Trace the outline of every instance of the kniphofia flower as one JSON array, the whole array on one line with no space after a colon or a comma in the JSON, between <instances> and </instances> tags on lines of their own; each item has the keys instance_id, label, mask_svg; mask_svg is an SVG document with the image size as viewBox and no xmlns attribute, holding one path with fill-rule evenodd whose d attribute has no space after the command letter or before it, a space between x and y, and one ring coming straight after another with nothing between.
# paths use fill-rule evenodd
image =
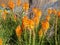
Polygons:
<instances>
[{"instance_id":1,"label":"kniphofia flower","mask_svg":"<svg viewBox=\"0 0 60 45\"><path fill-rule=\"evenodd\" d=\"M35 26L38 26L40 19L38 17L34 17L32 20L34 21Z\"/></svg>"},{"instance_id":2,"label":"kniphofia flower","mask_svg":"<svg viewBox=\"0 0 60 45\"><path fill-rule=\"evenodd\" d=\"M3 11L5 12L3 13L8 14L8 11L6 10Z\"/></svg>"},{"instance_id":3,"label":"kniphofia flower","mask_svg":"<svg viewBox=\"0 0 60 45\"><path fill-rule=\"evenodd\" d=\"M2 17L5 21L6 18L7 13L8 14L7 10L4 10L2 13Z\"/></svg>"},{"instance_id":4,"label":"kniphofia flower","mask_svg":"<svg viewBox=\"0 0 60 45\"><path fill-rule=\"evenodd\" d=\"M52 9L48 9L48 13L49 15L52 14L53 10Z\"/></svg>"},{"instance_id":5,"label":"kniphofia flower","mask_svg":"<svg viewBox=\"0 0 60 45\"><path fill-rule=\"evenodd\" d=\"M28 24L28 17L26 16L24 16L22 20L22 28L27 28Z\"/></svg>"},{"instance_id":6,"label":"kniphofia flower","mask_svg":"<svg viewBox=\"0 0 60 45\"><path fill-rule=\"evenodd\" d=\"M38 33L40 38L41 37L42 37L44 33L44 32L41 28Z\"/></svg>"},{"instance_id":7,"label":"kniphofia flower","mask_svg":"<svg viewBox=\"0 0 60 45\"><path fill-rule=\"evenodd\" d=\"M38 8L32 8L32 12L35 13L37 12Z\"/></svg>"},{"instance_id":8,"label":"kniphofia flower","mask_svg":"<svg viewBox=\"0 0 60 45\"><path fill-rule=\"evenodd\" d=\"M14 14L14 20L16 23L17 18L16 14L15 16Z\"/></svg>"},{"instance_id":9,"label":"kniphofia flower","mask_svg":"<svg viewBox=\"0 0 60 45\"><path fill-rule=\"evenodd\" d=\"M4 9L6 6L3 2L1 5Z\"/></svg>"},{"instance_id":10,"label":"kniphofia flower","mask_svg":"<svg viewBox=\"0 0 60 45\"><path fill-rule=\"evenodd\" d=\"M4 11L2 10L0 10L0 13Z\"/></svg>"},{"instance_id":11,"label":"kniphofia flower","mask_svg":"<svg viewBox=\"0 0 60 45\"><path fill-rule=\"evenodd\" d=\"M14 9L15 5L13 1L11 0L9 0L8 5L10 9Z\"/></svg>"},{"instance_id":12,"label":"kniphofia flower","mask_svg":"<svg viewBox=\"0 0 60 45\"><path fill-rule=\"evenodd\" d=\"M15 29L17 37L20 37L22 33L22 30L20 25L19 24L16 28L16 31Z\"/></svg>"},{"instance_id":13,"label":"kniphofia flower","mask_svg":"<svg viewBox=\"0 0 60 45\"><path fill-rule=\"evenodd\" d=\"M6 13L4 11L2 14L2 17L5 21L6 17Z\"/></svg>"},{"instance_id":14,"label":"kniphofia flower","mask_svg":"<svg viewBox=\"0 0 60 45\"><path fill-rule=\"evenodd\" d=\"M0 37L0 45L3 45L3 41Z\"/></svg>"},{"instance_id":15,"label":"kniphofia flower","mask_svg":"<svg viewBox=\"0 0 60 45\"><path fill-rule=\"evenodd\" d=\"M17 0L17 1L16 5L19 6L21 5L21 0Z\"/></svg>"},{"instance_id":16,"label":"kniphofia flower","mask_svg":"<svg viewBox=\"0 0 60 45\"><path fill-rule=\"evenodd\" d=\"M38 8L33 8L32 11L33 12L35 16L41 17L42 13L41 10L37 9Z\"/></svg>"},{"instance_id":17,"label":"kniphofia flower","mask_svg":"<svg viewBox=\"0 0 60 45\"><path fill-rule=\"evenodd\" d=\"M55 14L57 14L57 10L55 9L53 9L53 14L57 15Z\"/></svg>"},{"instance_id":18,"label":"kniphofia flower","mask_svg":"<svg viewBox=\"0 0 60 45\"><path fill-rule=\"evenodd\" d=\"M35 14L35 16L38 16L40 18L42 14L41 10L38 10Z\"/></svg>"},{"instance_id":19,"label":"kniphofia flower","mask_svg":"<svg viewBox=\"0 0 60 45\"><path fill-rule=\"evenodd\" d=\"M30 19L29 21L28 19L28 28L29 30L33 30L34 28L34 21Z\"/></svg>"},{"instance_id":20,"label":"kniphofia flower","mask_svg":"<svg viewBox=\"0 0 60 45\"><path fill-rule=\"evenodd\" d=\"M60 17L60 11L57 12L58 17Z\"/></svg>"},{"instance_id":21,"label":"kniphofia flower","mask_svg":"<svg viewBox=\"0 0 60 45\"><path fill-rule=\"evenodd\" d=\"M50 19L50 15L47 15L46 18L47 21L51 20Z\"/></svg>"},{"instance_id":22,"label":"kniphofia flower","mask_svg":"<svg viewBox=\"0 0 60 45\"><path fill-rule=\"evenodd\" d=\"M47 31L49 28L49 22L46 20L42 21L41 25L42 23L42 29L45 31L43 32L47 32Z\"/></svg>"},{"instance_id":23,"label":"kniphofia flower","mask_svg":"<svg viewBox=\"0 0 60 45\"><path fill-rule=\"evenodd\" d=\"M23 9L24 11L28 11L29 7L29 3L25 2L24 4L23 2Z\"/></svg>"}]
</instances>

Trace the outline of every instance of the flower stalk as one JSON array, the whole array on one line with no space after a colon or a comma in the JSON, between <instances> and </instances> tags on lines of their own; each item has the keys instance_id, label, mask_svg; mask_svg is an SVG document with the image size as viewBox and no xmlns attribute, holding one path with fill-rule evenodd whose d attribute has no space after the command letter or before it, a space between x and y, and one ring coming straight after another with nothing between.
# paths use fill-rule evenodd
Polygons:
<instances>
[{"instance_id":1,"label":"flower stalk","mask_svg":"<svg viewBox=\"0 0 60 45\"><path fill-rule=\"evenodd\" d=\"M35 45L35 31L33 29L33 45Z\"/></svg>"},{"instance_id":2,"label":"flower stalk","mask_svg":"<svg viewBox=\"0 0 60 45\"><path fill-rule=\"evenodd\" d=\"M57 36L57 26L58 20L58 16L56 14L56 17L55 22L56 20L55 25L55 44L58 45Z\"/></svg>"},{"instance_id":3,"label":"flower stalk","mask_svg":"<svg viewBox=\"0 0 60 45\"><path fill-rule=\"evenodd\" d=\"M32 33L30 29L29 41L29 45L31 45L31 33Z\"/></svg>"}]
</instances>

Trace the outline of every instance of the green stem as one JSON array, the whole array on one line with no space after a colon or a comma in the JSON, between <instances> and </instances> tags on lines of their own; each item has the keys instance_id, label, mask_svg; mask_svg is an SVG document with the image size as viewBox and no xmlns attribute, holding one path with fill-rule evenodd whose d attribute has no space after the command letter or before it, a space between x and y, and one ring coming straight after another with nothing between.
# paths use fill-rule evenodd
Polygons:
<instances>
[{"instance_id":1,"label":"green stem","mask_svg":"<svg viewBox=\"0 0 60 45\"><path fill-rule=\"evenodd\" d=\"M56 16L56 18L55 22L56 20L55 25L56 23L55 28L55 45L58 45L57 38L57 28L58 16Z\"/></svg>"},{"instance_id":2,"label":"green stem","mask_svg":"<svg viewBox=\"0 0 60 45\"><path fill-rule=\"evenodd\" d=\"M29 41L29 45L31 45L31 30L30 30Z\"/></svg>"},{"instance_id":3,"label":"green stem","mask_svg":"<svg viewBox=\"0 0 60 45\"><path fill-rule=\"evenodd\" d=\"M42 45L44 40L44 35L41 39L41 43L40 44Z\"/></svg>"},{"instance_id":4,"label":"green stem","mask_svg":"<svg viewBox=\"0 0 60 45\"><path fill-rule=\"evenodd\" d=\"M39 37L39 45L41 44L40 41L41 43L41 39Z\"/></svg>"},{"instance_id":5,"label":"green stem","mask_svg":"<svg viewBox=\"0 0 60 45\"><path fill-rule=\"evenodd\" d=\"M33 29L33 45L35 45L35 33Z\"/></svg>"},{"instance_id":6,"label":"green stem","mask_svg":"<svg viewBox=\"0 0 60 45\"><path fill-rule=\"evenodd\" d=\"M41 38L41 43L39 44L43 45L44 39L46 35L45 34L47 33L43 32L44 33L42 37Z\"/></svg>"},{"instance_id":7,"label":"green stem","mask_svg":"<svg viewBox=\"0 0 60 45\"><path fill-rule=\"evenodd\" d=\"M27 37L26 33L27 33L25 28L25 35L24 33L25 40L25 44L27 45Z\"/></svg>"},{"instance_id":8,"label":"green stem","mask_svg":"<svg viewBox=\"0 0 60 45\"><path fill-rule=\"evenodd\" d=\"M19 43L20 45L21 43L21 37L18 37Z\"/></svg>"}]
</instances>

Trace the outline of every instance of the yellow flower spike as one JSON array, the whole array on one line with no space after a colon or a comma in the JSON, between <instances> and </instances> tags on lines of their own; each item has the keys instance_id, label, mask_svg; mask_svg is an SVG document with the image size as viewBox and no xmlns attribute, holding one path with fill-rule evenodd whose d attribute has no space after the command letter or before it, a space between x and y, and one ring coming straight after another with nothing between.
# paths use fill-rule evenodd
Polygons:
<instances>
[{"instance_id":1,"label":"yellow flower spike","mask_svg":"<svg viewBox=\"0 0 60 45\"><path fill-rule=\"evenodd\" d=\"M60 11L57 12L58 17L60 17Z\"/></svg>"},{"instance_id":2,"label":"yellow flower spike","mask_svg":"<svg viewBox=\"0 0 60 45\"><path fill-rule=\"evenodd\" d=\"M21 0L17 0L17 1L16 5L19 6L21 5Z\"/></svg>"},{"instance_id":3,"label":"yellow flower spike","mask_svg":"<svg viewBox=\"0 0 60 45\"><path fill-rule=\"evenodd\" d=\"M40 38L41 37L44 35L44 32L41 28L38 33Z\"/></svg>"},{"instance_id":4,"label":"yellow flower spike","mask_svg":"<svg viewBox=\"0 0 60 45\"><path fill-rule=\"evenodd\" d=\"M1 5L4 9L6 6L3 2Z\"/></svg>"},{"instance_id":5,"label":"yellow flower spike","mask_svg":"<svg viewBox=\"0 0 60 45\"><path fill-rule=\"evenodd\" d=\"M2 13L2 17L5 21L6 18L7 13L8 14L7 10L4 10Z\"/></svg>"},{"instance_id":6,"label":"yellow flower spike","mask_svg":"<svg viewBox=\"0 0 60 45\"><path fill-rule=\"evenodd\" d=\"M0 45L3 45L3 42L1 38L0 39Z\"/></svg>"},{"instance_id":7,"label":"yellow flower spike","mask_svg":"<svg viewBox=\"0 0 60 45\"><path fill-rule=\"evenodd\" d=\"M23 5L23 8L24 11L28 11L29 7L29 3L25 2L26 3L23 3L22 7Z\"/></svg>"},{"instance_id":8,"label":"yellow flower spike","mask_svg":"<svg viewBox=\"0 0 60 45\"><path fill-rule=\"evenodd\" d=\"M0 10L0 12L3 12L3 10Z\"/></svg>"},{"instance_id":9,"label":"yellow flower spike","mask_svg":"<svg viewBox=\"0 0 60 45\"><path fill-rule=\"evenodd\" d=\"M48 13L49 15L52 14L53 10L52 9L48 9Z\"/></svg>"},{"instance_id":10,"label":"yellow flower spike","mask_svg":"<svg viewBox=\"0 0 60 45\"><path fill-rule=\"evenodd\" d=\"M4 10L5 14L8 14L8 11L6 10Z\"/></svg>"},{"instance_id":11,"label":"yellow flower spike","mask_svg":"<svg viewBox=\"0 0 60 45\"><path fill-rule=\"evenodd\" d=\"M21 28L19 24L16 28L16 31L15 29L17 37L20 37L22 33L22 29Z\"/></svg>"},{"instance_id":12,"label":"yellow flower spike","mask_svg":"<svg viewBox=\"0 0 60 45\"><path fill-rule=\"evenodd\" d=\"M9 8L13 10L15 6L14 2L11 0L8 2L8 4Z\"/></svg>"},{"instance_id":13,"label":"yellow flower spike","mask_svg":"<svg viewBox=\"0 0 60 45\"><path fill-rule=\"evenodd\" d=\"M46 33L49 28L49 23L46 19L45 21L42 21L41 25L42 23L42 28L44 31L44 33L45 31Z\"/></svg>"},{"instance_id":14,"label":"yellow flower spike","mask_svg":"<svg viewBox=\"0 0 60 45\"><path fill-rule=\"evenodd\" d=\"M47 15L46 18L47 21L51 20L50 19L50 15Z\"/></svg>"}]
</instances>

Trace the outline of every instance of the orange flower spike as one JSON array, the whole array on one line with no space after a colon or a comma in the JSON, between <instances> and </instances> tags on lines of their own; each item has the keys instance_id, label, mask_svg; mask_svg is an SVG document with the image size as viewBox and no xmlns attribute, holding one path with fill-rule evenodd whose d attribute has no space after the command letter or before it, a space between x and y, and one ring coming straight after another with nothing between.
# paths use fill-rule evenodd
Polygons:
<instances>
[{"instance_id":1,"label":"orange flower spike","mask_svg":"<svg viewBox=\"0 0 60 45\"><path fill-rule=\"evenodd\" d=\"M17 18L16 14L15 16L14 14L14 20L16 23Z\"/></svg>"},{"instance_id":2,"label":"orange flower spike","mask_svg":"<svg viewBox=\"0 0 60 45\"><path fill-rule=\"evenodd\" d=\"M7 10L4 10L4 12L2 12L2 17L5 21L6 17L7 13L8 14Z\"/></svg>"},{"instance_id":3,"label":"orange flower spike","mask_svg":"<svg viewBox=\"0 0 60 45\"><path fill-rule=\"evenodd\" d=\"M22 32L20 25L19 24L16 28L15 32L16 31L17 38L18 37L20 37Z\"/></svg>"},{"instance_id":4,"label":"orange flower spike","mask_svg":"<svg viewBox=\"0 0 60 45\"><path fill-rule=\"evenodd\" d=\"M38 26L39 22L40 21L38 17L35 17L31 20L33 20L36 26Z\"/></svg>"},{"instance_id":5,"label":"orange flower spike","mask_svg":"<svg viewBox=\"0 0 60 45\"><path fill-rule=\"evenodd\" d=\"M38 10L35 15L36 16L41 17L42 13L40 10Z\"/></svg>"},{"instance_id":6,"label":"orange flower spike","mask_svg":"<svg viewBox=\"0 0 60 45\"><path fill-rule=\"evenodd\" d=\"M36 8L32 8L32 12L35 13L36 13L38 9Z\"/></svg>"},{"instance_id":7,"label":"orange flower spike","mask_svg":"<svg viewBox=\"0 0 60 45\"><path fill-rule=\"evenodd\" d=\"M42 37L44 33L42 29L40 29L38 33L40 38L41 37Z\"/></svg>"},{"instance_id":8,"label":"orange flower spike","mask_svg":"<svg viewBox=\"0 0 60 45\"><path fill-rule=\"evenodd\" d=\"M22 20L22 27L26 28L28 25L28 17L26 16L24 16Z\"/></svg>"},{"instance_id":9,"label":"orange flower spike","mask_svg":"<svg viewBox=\"0 0 60 45\"><path fill-rule=\"evenodd\" d=\"M21 0L17 0L17 6L20 6L21 4Z\"/></svg>"},{"instance_id":10,"label":"orange flower spike","mask_svg":"<svg viewBox=\"0 0 60 45\"><path fill-rule=\"evenodd\" d=\"M56 15L57 14L57 10L55 9L53 9L53 13Z\"/></svg>"},{"instance_id":11,"label":"orange flower spike","mask_svg":"<svg viewBox=\"0 0 60 45\"><path fill-rule=\"evenodd\" d=\"M52 14L53 10L52 9L48 9L48 13L49 15Z\"/></svg>"},{"instance_id":12,"label":"orange flower spike","mask_svg":"<svg viewBox=\"0 0 60 45\"><path fill-rule=\"evenodd\" d=\"M60 17L60 11L57 12L58 17Z\"/></svg>"},{"instance_id":13,"label":"orange flower spike","mask_svg":"<svg viewBox=\"0 0 60 45\"><path fill-rule=\"evenodd\" d=\"M51 20L50 19L50 15L47 15L46 18L47 21Z\"/></svg>"},{"instance_id":14,"label":"orange flower spike","mask_svg":"<svg viewBox=\"0 0 60 45\"><path fill-rule=\"evenodd\" d=\"M2 14L2 17L5 21L6 17L6 13L4 11Z\"/></svg>"},{"instance_id":15,"label":"orange flower spike","mask_svg":"<svg viewBox=\"0 0 60 45\"><path fill-rule=\"evenodd\" d=\"M6 6L3 2L1 5L4 9Z\"/></svg>"},{"instance_id":16,"label":"orange flower spike","mask_svg":"<svg viewBox=\"0 0 60 45\"><path fill-rule=\"evenodd\" d=\"M35 16L41 17L42 13L41 10L37 9L38 8L33 8L32 11L33 12Z\"/></svg>"},{"instance_id":17,"label":"orange flower spike","mask_svg":"<svg viewBox=\"0 0 60 45\"><path fill-rule=\"evenodd\" d=\"M42 21L42 29L46 32L48 30L49 26L49 22L46 20L44 21Z\"/></svg>"},{"instance_id":18,"label":"orange flower spike","mask_svg":"<svg viewBox=\"0 0 60 45\"><path fill-rule=\"evenodd\" d=\"M0 39L0 45L3 45L3 42L1 38Z\"/></svg>"},{"instance_id":19,"label":"orange flower spike","mask_svg":"<svg viewBox=\"0 0 60 45\"><path fill-rule=\"evenodd\" d=\"M29 20L28 22L29 24L28 29L33 30L34 28L34 24L33 20Z\"/></svg>"},{"instance_id":20,"label":"orange flower spike","mask_svg":"<svg viewBox=\"0 0 60 45\"><path fill-rule=\"evenodd\" d=\"M23 3L23 9L24 11L28 11L29 7L29 3L25 3L27 2Z\"/></svg>"},{"instance_id":21,"label":"orange flower spike","mask_svg":"<svg viewBox=\"0 0 60 45\"><path fill-rule=\"evenodd\" d=\"M11 0L8 2L8 5L11 10L12 9L16 6L15 5L13 1Z\"/></svg>"},{"instance_id":22,"label":"orange flower spike","mask_svg":"<svg viewBox=\"0 0 60 45\"><path fill-rule=\"evenodd\" d=\"M6 10L4 10L5 14L8 14L8 11Z\"/></svg>"}]
</instances>

